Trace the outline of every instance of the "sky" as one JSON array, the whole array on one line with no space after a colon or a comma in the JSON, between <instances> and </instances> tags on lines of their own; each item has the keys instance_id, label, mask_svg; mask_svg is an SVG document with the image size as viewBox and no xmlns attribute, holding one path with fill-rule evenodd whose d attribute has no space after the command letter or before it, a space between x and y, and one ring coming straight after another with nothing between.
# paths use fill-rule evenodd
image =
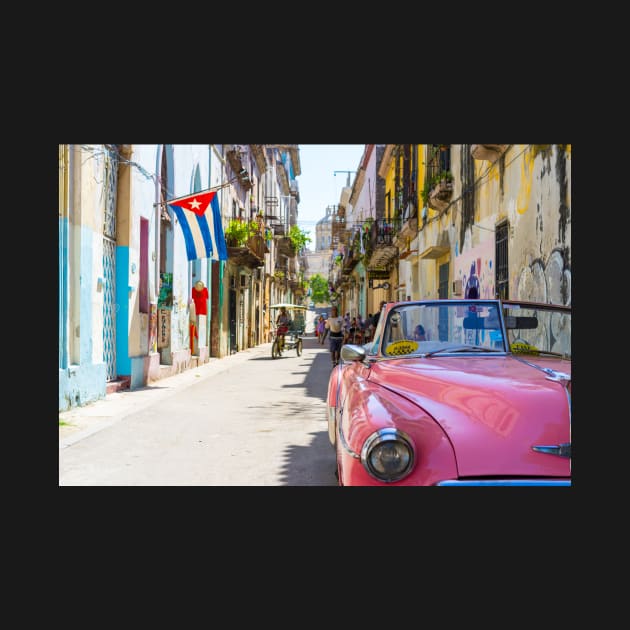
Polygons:
<instances>
[{"instance_id":1,"label":"sky","mask_svg":"<svg viewBox=\"0 0 630 630\"><path fill-rule=\"evenodd\" d=\"M335 145L299 144L299 155L301 174L296 177L299 189L300 201L298 205L298 226L312 238L307 248L314 251L316 242L315 226L318 221L325 217L327 205L338 205L342 188L347 185L348 175L346 171L350 171L350 187L353 182L365 148L365 144L341 144Z\"/></svg>"}]
</instances>

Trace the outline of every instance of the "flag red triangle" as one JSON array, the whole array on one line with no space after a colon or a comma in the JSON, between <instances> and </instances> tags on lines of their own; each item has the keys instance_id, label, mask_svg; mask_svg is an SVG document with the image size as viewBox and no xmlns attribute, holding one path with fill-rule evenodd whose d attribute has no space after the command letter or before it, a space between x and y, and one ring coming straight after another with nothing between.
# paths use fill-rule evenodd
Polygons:
<instances>
[{"instance_id":1,"label":"flag red triangle","mask_svg":"<svg viewBox=\"0 0 630 630\"><path fill-rule=\"evenodd\" d=\"M196 193L173 200L168 200L167 203L171 205L175 205L184 209L191 211L200 216L204 214L212 200L216 194L216 191Z\"/></svg>"}]
</instances>

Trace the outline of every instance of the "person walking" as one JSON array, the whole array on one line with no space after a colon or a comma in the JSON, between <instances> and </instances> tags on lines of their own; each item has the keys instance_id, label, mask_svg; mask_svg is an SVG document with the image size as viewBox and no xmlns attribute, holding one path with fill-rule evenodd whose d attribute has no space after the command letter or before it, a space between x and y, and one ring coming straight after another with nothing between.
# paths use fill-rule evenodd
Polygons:
<instances>
[{"instance_id":1,"label":"person walking","mask_svg":"<svg viewBox=\"0 0 630 630\"><path fill-rule=\"evenodd\" d=\"M325 327L329 332L331 358L333 367L338 364L340 357L340 351L343 341L344 332L343 331L343 327L344 321L342 317L338 315L338 308L334 305L331 309L331 316L326 320Z\"/></svg>"},{"instance_id":2,"label":"person walking","mask_svg":"<svg viewBox=\"0 0 630 630\"><path fill-rule=\"evenodd\" d=\"M325 336L325 321L324 316L320 314L318 318L316 329L317 334L320 345L323 345Z\"/></svg>"},{"instance_id":3,"label":"person walking","mask_svg":"<svg viewBox=\"0 0 630 630\"><path fill-rule=\"evenodd\" d=\"M320 337L320 341L323 346L329 332L329 329L325 326L328 315L325 312L322 316L322 319L323 333Z\"/></svg>"}]
</instances>

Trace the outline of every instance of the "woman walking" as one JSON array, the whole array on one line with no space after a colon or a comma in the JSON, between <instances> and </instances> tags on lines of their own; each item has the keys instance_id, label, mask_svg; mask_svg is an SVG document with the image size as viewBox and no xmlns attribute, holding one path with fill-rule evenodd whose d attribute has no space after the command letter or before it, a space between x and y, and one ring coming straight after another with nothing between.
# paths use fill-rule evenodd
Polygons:
<instances>
[{"instance_id":1,"label":"woman walking","mask_svg":"<svg viewBox=\"0 0 630 630\"><path fill-rule=\"evenodd\" d=\"M338 364L340 357L340 351L343 341L343 329L344 319L338 315L338 308L334 305L331 310L331 316L326 320L325 327L329 331L331 359L333 367Z\"/></svg>"}]
</instances>

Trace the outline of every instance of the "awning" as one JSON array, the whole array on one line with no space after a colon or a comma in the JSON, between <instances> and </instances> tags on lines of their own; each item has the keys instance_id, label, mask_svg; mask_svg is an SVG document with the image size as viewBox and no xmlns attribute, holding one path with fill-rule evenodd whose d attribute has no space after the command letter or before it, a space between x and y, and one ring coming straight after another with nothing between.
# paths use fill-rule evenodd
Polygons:
<instances>
[{"instance_id":1,"label":"awning","mask_svg":"<svg viewBox=\"0 0 630 630\"><path fill-rule=\"evenodd\" d=\"M281 308L292 309L307 310L306 306L287 303L277 303L279 304L274 304L269 307L272 308Z\"/></svg>"}]
</instances>

